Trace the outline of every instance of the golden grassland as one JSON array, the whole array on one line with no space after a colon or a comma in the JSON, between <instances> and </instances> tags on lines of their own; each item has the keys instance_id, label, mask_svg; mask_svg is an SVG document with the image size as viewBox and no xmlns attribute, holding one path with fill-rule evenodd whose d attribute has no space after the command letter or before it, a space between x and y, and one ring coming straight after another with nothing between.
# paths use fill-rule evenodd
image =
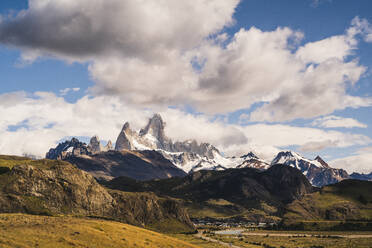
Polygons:
<instances>
[{"instance_id":1,"label":"golden grassland","mask_svg":"<svg viewBox=\"0 0 372 248\"><path fill-rule=\"evenodd\" d=\"M137 227L116 222L96 219L69 217L54 217L18 214L0 214L0 247L8 248L45 247L61 248L66 247L79 247L90 248L109 247L114 248L119 247L134 248L146 247L191 248L196 246L176 238Z\"/></svg>"}]
</instances>

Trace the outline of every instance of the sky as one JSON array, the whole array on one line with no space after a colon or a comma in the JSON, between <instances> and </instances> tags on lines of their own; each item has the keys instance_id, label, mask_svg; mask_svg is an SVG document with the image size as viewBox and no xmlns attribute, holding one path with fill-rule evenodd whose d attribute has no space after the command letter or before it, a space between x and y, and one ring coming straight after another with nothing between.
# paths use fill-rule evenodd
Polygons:
<instances>
[{"instance_id":1,"label":"sky","mask_svg":"<svg viewBox=\"0 0 372 248\"><path fill-rule=\"evenodd\" d=\"M85 140L96 134L105 142L115 140L123 124L128 120L135 129L141 128L154 113L160 113L167 124L165 133L174 140L195 139L200 142L210 142L227 156L241 155L252 151L270 161L280 150L293 150L311 159L320 154L332 167L365 173L372 172L372 2L368 0L194 0L190 1L158 0L1 0L0 5L0 129L0 154L44 156L46 152L60 141L75 136Z\"/></svg>"}]
</instances>

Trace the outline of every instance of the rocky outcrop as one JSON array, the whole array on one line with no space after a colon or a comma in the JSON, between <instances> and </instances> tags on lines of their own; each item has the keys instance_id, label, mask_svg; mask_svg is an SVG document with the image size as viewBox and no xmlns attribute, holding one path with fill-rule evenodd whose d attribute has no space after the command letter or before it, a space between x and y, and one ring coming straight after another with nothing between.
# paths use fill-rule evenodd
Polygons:
<instances>
[{"instance_id":1,"label":"rocky outcrop","mask_svg":"<svg viewBox=\"0 0 372 248\"><path fill-rule=\"evenodd\" d=\"M73 137L70 141L68 140L59 144L58 144L56 148L51 148L47 154L46 153L46 158L49 159L55 159L62 160L66 158L71 156L84 155L89 155L93 153L91 151L85 143L81 142L77 139Z\"/></svg>"},{"instance_id":2,"label":"rocky outcrop","mask_svg":"<svg viewBox=\"0 0 372 248\"><path fill-rule=\"evenodd\" d=\"M175 222L185 230L193 230L193 226L186 212L180 207L178 203L170 199L160 198L153 194L139 193L129 193L107 190L96 182L96 181L90 174L85 172L66 162L53 163L49 166L49 162L47 160L39 162L42 167L27 165L18 165L8 172L0 175L0 212L5 213L23 213L51 215L62 214L103 217L141 226L150 227L161 221Z\"/></svg>"}]
</instances>

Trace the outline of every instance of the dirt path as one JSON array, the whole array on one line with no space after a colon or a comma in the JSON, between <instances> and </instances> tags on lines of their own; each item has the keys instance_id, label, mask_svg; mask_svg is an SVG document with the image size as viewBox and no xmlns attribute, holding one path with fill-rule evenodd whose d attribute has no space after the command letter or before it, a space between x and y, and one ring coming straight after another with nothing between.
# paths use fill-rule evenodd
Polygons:
<instances>
[{"instance_id":1,"label":"dirt path","mask_svg":"<svg viewBox=\"0 0 372 248\"><path fill-rule=\"evenodd\" d=\"M201 232L197 232L199 233L195 234L196 237L204 240L212 242L217 243L226 247L237 248L242 248L238 246L237 246L227 243L223 242L219 240L214 239L209 237L204 236Z\"/></svg>"},{"instance_id":2,"label":"dirt path","mask_svg":"<svg viewBox=\"0 0 372 248\"><path fill-rule=\"evenodd\" d=\"M265 236L284 237L294 237L292 236L309 237L316 236L315 234L313 235L309 234L293 233L259 233L249 232L245 232L241 234L245 236ZM349 235L324 235L327 236L335 237L348 238L372 238L372 234L358 235L360 234L351 234Z\"/></svg>"}]
</instances>

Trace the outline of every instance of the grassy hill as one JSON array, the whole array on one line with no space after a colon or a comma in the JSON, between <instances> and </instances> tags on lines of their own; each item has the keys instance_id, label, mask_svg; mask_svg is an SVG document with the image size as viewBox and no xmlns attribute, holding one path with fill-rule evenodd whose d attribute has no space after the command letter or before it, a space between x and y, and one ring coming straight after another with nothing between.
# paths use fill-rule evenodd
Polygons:
<instances>
[{"instance_id":1,"label":"grassy hill","mask_svg":"<svg viewBox=\"0 0 372 248\"><path fill-rule=\"evenodd\" d=\"M301 223L306 229L323 229L348 227L348 229L353 229L353 225L357 229L363 228L372 229L372 182L355 180L346 180L333 185L329 185L324 187L318 191L307 195L302 200L297 200L288 205L284 220L285 224L290 225Z\"/></svg>"},{"instance_id":2,"label":"grassy hill","mask_svg":"<svg viewBox=\"0 0 372 248\"><path fill-rule=\"evenodd\" d=\"M21 248L34 247L51 247L55 248L72 247L96 248L103 247L120 248L125 247L129 248L136 247L173 247L188 248L197 247L175 238L137 227L121 223L103 220L68 217L52 217L18 214L0 214L0 247L9 248L17 247Z\"/></svg>"}]
</instances>

